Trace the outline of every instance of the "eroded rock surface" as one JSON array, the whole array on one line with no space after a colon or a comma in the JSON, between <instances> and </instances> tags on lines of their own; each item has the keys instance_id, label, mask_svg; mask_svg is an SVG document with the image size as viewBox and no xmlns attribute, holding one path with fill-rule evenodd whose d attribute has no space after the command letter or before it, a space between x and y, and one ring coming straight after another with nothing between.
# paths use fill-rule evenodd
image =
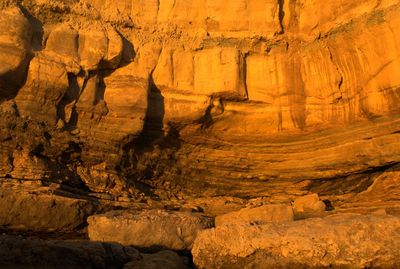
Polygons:
<instances>
[{"instance_id":1,"label":"eroded rock surface","mask_svg":"<svg viewBox=\"0 0 400 269\"><path fill-rule=\"evenodd\" d=\"M396 0L337 1L307 0L168 1L164 0L2 0L0 5L0 179L5 182L0 188L5 207L1 221L6 226L19 225L28 229L75 229L92 212L91 201L107 200L107 210L148 208L141 213L121 212L91 217L90 237L146 247L157 245L175 249L190 249L196 232L210 226L210 219L193 214L201 212L212 217L223 215L229 219L245 216L243 221L253 223L293 219L290 212L292 204L296 219L347 212L381 215L400 213L398 175L400 159L400 18L400 3ZM367 231L374 221L367 216L341 222L331 220L304 220L305 227L321 241L305 242L319 251L317 244L325 244L320 233L311 231L312 225L350 227L359 223ZM364 247L356 240L353 246L369 252L362 261L358 252L351 253L357 266L394 265L395 252L378 253ZM41 185L61 184L97 198L92 200L54 195ZM307 257L309 265L330 264L330 258L349 260L332 251L332 255ZM271 204L282 204L282 212L264 215L245 208L271 208ZM10 190L6 187L17 182L23 186L30 182L39 182L30 192ZM244 266L265 258L264 251L242 260ZM270 259L277 264L294 261L298 266L296 253L287 262L277 254ZM372 236L379 252L383 240L372 232ZM376 217L378 223L395 222L393 217ZM40 221L30 215L17 213L31 208ZM48 210L52 218L38 211L40 206ZM180 212L157 212L163 208L171 208ZM334 232L333 237L345 237L346 227L342 234ZM119 234L113 229L116 224L123 226ZM259 233L255 231L248 234L250 240ZM160 232L154 234L146 224ZM348 246L340 240L338 248ZM226 233L233 238L233 230Z\"/></svg>"},{"instance_id":2,"label":"eroded rock surface","mask_svg":"<svg viewBox=\"0 0 400 269\"><path fill-rule=\"evenodd\" d=\"M197 214L185 212L170 212L162 210L146 210L139 212L114 211L101 215L95 215L88 218L88 233L91 240L109 242L107 241L117 242L124 245L131 245L146 249L157 249L190 250L198 232L202 230L213 226L213 219Z\"/></svg>"},{"instance_id":3,"label":"eroded rock surface","mask_svg":"<svg viewBox=\"0 0 400 269\"><path fill-rule=\"evenodd\" d=\"M192 252L195 264L200 268L286 268L290 267L303 268L319 268L323 267L338 268L348 267L355 268L391 268L399 266L399 250L400 236L399 232L400 218L387 215L373 215L339 214L324 218L313 218L300 221L259 225L246 225L220 226L216 228L200 232L195 242Z\"/></svg>"},{"instance_id":4,"label":"eroded rock surface","mask_svg":"<svg viewBox=\"0 0 400 269\"><path fill-rule=\"evenodd\" d=\"M20 184L0 181L0 201L1 205L0 210L0 226L4 228L20 230L27 230L39 232L49 232L74 231L81 228L85 225L87 217L96 212L98 205L94 199L62 196L56 194L56 189L51 187L41 186L35 182Z\"/></svg>"},{"instance_id":5,"label":"eroded rock surface","mask_svg":"<svg viewBox=\"0 0 400 269\"><path fill-rule=\"evenodd\" d=\"M317 1L238 1L234 3L198 1L177 1L173 5L164 1L63 1L9 0L2 4L2 24L10 22L10 27L3 27L0 46L3 63L1 71L3 107L9 102L15 102L15 112L11 118L2 117L2 125L11 138L1 142L1 175L16 178L40 178L44 174L56 181L55 166L96 192L128 193L134 195L146 189L161 198L197 196L268 196L276 200L286 196L287 202L312 189L320 182L327 180L337 183L359 174L365 190L371 184L370 171L381 171L399 162L399 82L397 73L400 65L397 55L399 44L398 19L399 5L398 1L377 1L333 3L326 7ZM34 146L33 139L20 139L14 123L26 121L34 128L41 128L45 138ZM22 162L17 162L20 151L42 164L37 176L23 173ZM341 192L353 191L342 187Z\"/></svg>"}]
</instances>

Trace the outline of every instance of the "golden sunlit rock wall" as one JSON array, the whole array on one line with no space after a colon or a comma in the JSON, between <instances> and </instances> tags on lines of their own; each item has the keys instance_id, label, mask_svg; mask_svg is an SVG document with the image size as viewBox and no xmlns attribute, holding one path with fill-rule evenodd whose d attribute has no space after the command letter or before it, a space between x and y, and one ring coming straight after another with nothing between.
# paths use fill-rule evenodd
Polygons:
<instances>
[{"instance_id":1,"label":"golden sunlit rock wall","mask_svg":"<svg viewBox=\"0 0 400 269\"><path fill-rule=\"evenodd\" d=\"M1 124L0 177L35 178L82 183L92 190L102 192L121 192L137 188L139 182L155 190L159 196L210 195L268 195L276 198L300 195L313 187L323 191L353 192L355 184L365 190L380 173L400 162L400 17L400 2L396 0L338 1L303 0L237 0L233 1L135 0L56 0L3 0L0 5L0 98Z\"/></svg>"}]
</instances>

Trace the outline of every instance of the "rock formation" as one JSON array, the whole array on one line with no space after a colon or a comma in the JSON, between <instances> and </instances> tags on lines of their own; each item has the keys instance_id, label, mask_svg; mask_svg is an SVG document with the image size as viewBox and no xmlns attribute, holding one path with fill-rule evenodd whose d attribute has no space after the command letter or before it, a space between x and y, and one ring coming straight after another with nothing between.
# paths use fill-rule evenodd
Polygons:
<instances>
[{"instance_id":1,"label":"rock formation","mask_svg":"<svg viewBox=\"0 0 400 269\"><path fill-rule=\"evenodd\" d=\"M141 216L138 212L181 211L166 214L166 223L177 226L167 216L187 214L196 219L199 213L229 223L241 217L243 223L263 225L267 222L318 217L347 212L366 214L381 210L393 215L399 214L400 116L400 2L396 0L335 1L309 0L239 0L233 1L175 0L0 0L0 199L5 206L0 211L0 224L10 229L36 230L40 232L74 230L85 227L88 215L100 214L89 219L92 224L110 214L109 210L123 210L118 218L121 222L132 221ZM187 251L194 238L175 248L176 234L171 233L172 241L163 247ZM176 258L166 255L167 264ZM22 213L31 208L35 214ZM108 229L116 224L110 220ZM39 211L44 207L49 215ZM198 266L207 266L201 261Z\"/></svg>"}]
</instances>

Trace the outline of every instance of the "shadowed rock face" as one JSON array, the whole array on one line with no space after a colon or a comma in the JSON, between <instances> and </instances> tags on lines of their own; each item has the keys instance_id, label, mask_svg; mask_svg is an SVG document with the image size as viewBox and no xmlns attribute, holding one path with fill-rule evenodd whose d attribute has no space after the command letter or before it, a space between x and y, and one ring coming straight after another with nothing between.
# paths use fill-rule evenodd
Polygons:
<instances>
[{"instance_id":1,"label":"shadowed rock face","mask_svg":"<svg viewBox=\"0 0 400 269\"><path fill-rule=\"evenodd\" d=\"M324 195L355 194L365 191L388 170L400 162L400 58L399 1L352 1L328 3L321 1L259 1L255 0L225 1L111 1L107 0L63 1L11 0L0 2L0 178L44 180L82 186L96 192L127 193L132 196L142 192L166 199L175 197L232 195L246 198L264 196L271 201L287 201L311 191Z\"/></svg>"}]
</instances>

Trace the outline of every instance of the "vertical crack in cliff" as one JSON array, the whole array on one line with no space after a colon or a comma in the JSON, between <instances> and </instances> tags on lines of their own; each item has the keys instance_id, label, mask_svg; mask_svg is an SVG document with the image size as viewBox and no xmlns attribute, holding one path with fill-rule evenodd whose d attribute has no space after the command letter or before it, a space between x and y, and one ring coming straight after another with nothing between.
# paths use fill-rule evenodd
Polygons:
<instances>
[{"instance_id":1,"label":"vertical crack in cliff","mask_svg":"<svg viewBox=\"0 0 400 269\"><path fill-rule=\"evenodd\" d=\"M343 95L342 88L341 90L344 80L344 79L343 75L340 70L338 65L335 62L331 49L327 45L327 49L328 51L330 56L330 60L333 65L334 65L337 71L340 76L340 78L338 84L338 91L340 95L336 100L338 102L343 99Z\"/></svg>"},{"instance_id":2,"label":"vertical crack in cliff","mask_svg":"<svg viewBox=\"0 0 400 269\"><path fill-rule=\"evenodd\" d=\"M278 9L279 24L281 29L280 30L279 34L283 34L285 33L284 24L283 22L285 14L284 9L284 0L278 0L278 5L279 11Z\"/></svg>"},{"instance_id":3,"label":"vertical crack in cliff","mask_svg":"<svg viewBox=\"0 0 400 269\"><path fill-rule=\"evenodd\" d=\"M240 56L240 60L239 67L240 65L239 75L242 79L243 81L243 85L245 97L248 101L249 98L247 80L247 59L248 53L246 53L242 56Z\"/></svg>"}]
</instances>

